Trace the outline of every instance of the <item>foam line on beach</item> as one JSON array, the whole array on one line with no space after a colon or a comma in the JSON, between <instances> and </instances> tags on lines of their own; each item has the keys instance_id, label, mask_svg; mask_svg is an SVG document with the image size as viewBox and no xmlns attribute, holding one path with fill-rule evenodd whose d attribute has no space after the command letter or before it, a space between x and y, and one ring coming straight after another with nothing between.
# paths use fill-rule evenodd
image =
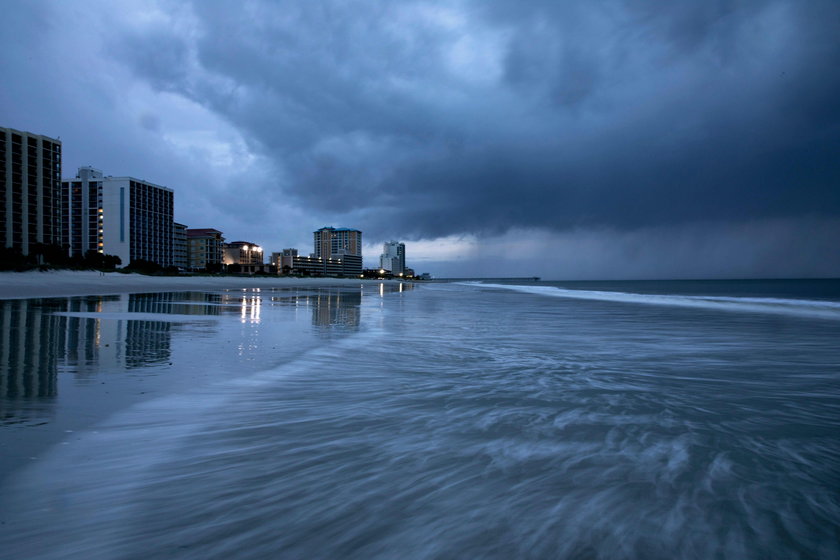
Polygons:
<instances>
[{"instance_id":1,"label":"foam line on beach","mask_svg":"<svg viewBox=\"0 0 840 560\"><path fill-rule=\"evenodd\" d=\"M650 294L623 292L576 290L550 286L529 286L467 282L462 284L511 290L526 293L552 297L636 304L670 306L734 312L753 312L796 316L834 320L840 320L840 303L836 302L816 300L719 296L702 296Z\"/></svg>"}]
</instances>

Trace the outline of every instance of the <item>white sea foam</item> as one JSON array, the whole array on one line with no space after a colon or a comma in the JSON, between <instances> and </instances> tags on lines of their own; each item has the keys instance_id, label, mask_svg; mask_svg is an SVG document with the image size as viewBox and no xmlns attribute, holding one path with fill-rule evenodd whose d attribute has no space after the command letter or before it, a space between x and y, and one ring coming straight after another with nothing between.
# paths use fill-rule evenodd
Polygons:
<instances>
[{"instance_id":1,"label":"white sea foam","mask_svg":"<svg viewBox=\"0 0 840 560\"><path fill-rule=\"evenodd\" d=\"M828 301L796 299L714 296L704 296L645 294L625 292L597 291L568 289L550 286L538 286L491 284L469 282L462 284L511 290L521 292L552 297L638 304L669 306L737 312L751 312L777 314L836 320L840 320L840 303Z\"/></svg>"}]
</instances>

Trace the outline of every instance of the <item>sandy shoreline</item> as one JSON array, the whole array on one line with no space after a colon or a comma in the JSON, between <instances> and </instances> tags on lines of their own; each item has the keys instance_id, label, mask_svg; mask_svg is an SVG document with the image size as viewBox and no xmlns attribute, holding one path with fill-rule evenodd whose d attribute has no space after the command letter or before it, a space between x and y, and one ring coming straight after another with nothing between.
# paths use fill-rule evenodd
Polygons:
<instances>
[{"instance_id":1,"label":"sandy shoreline","mask_svg":"<svg viewBox=\"0 0 840 560\"><path fill-rule=\"evenodd\" d=\"M163 276L159 277L136 274L108 273L103 274L95 271L31 271L27 272L0 272L0 299L13 299L93 295L103 295L167 291L240 289L247 288L305 288L327 286L353 286L368 282L383 282L382 280L345 279L333 278L243 277ZM397 282L391 280L385 282Z\"/></svg>"}]
</instances>

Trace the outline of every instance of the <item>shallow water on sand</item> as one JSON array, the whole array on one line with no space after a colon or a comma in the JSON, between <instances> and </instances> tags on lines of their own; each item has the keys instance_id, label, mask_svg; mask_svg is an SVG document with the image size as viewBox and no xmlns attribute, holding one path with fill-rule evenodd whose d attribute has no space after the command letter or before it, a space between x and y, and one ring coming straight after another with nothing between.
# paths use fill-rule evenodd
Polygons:
<instances>
[{"instance_id":1,"label":"shallow water on sand","mask_svg":"<svg viewBox=\"0 0 840 560\"><path fill-rule=\"evenodd\" d=\"M832 315L832 298L783 297L784 293L679 293L658 289L657 299L628 297L633 286L570 295L554 284L522 287L448 284L391 292L384 287L309 293L171 294L133 304L105 302L96 310L67 301L36 304L57 311L40 319L64 324L62 352L54 353L55 375L39 382L46 394L9 392L7 380L0 443L29 430L53 445L9 470L0 497L0 548L16 558L449 558L453 557L526 558L840 558L840 434L840 320ZM111 338L122 352L105 360L105 324L125 329ZM98 323L101 343L65 343L71 330L95 340ZM94 401L103 411L81 421L73 415ZM115 383L112 401L96 382ZM59 440L47 428L75 430ZM134 393L142 382L153 388L145 394ZM126 335L133 322L137 340Z\"/></svg>"}]
</instances>

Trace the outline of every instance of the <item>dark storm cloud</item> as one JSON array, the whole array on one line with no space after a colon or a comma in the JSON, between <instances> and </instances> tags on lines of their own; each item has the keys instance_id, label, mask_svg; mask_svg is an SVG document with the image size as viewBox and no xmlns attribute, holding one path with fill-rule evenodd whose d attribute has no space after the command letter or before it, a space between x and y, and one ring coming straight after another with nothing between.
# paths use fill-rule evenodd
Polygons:
<instances>
[{"instance_id":1,"label":"dark storm cloud","mask_svg":"<svg viewBox=\"0 0 840 560\"><path fill-rule=\"evenodd\" d=\"M173 35L166 30L158 28L144 31L143 33L133 32L127 32L120 34L120 41L115 43L116 49L113 54L119 57L131 59L134 69L149 80L152 87L164 91L179 91L189 83L188 72L188 47L185 41Z\"/></svg>"},{"instance_id":2,"label":"dark storm cloud","mask_svg":"<svg viewBox=\"0 0 840 560\"><path fill-rule=\"evenodd\" d=\"M194 3L197 33L187 35L173 28L115 38L114 52L156 88L181 93L218 113L243 131L254 149L269 155L279 179L265 186L265 196L289 196L320 212L367 216L366 232L426 237L464 232L503 231L513 227L543 227L562 232L574 227L638 228L714 220L718 222L840 215L840 94L839 49L840 9L835 1L777 2L472 2L429 4L378 2Z\"/></svg>"}]
</instances>

